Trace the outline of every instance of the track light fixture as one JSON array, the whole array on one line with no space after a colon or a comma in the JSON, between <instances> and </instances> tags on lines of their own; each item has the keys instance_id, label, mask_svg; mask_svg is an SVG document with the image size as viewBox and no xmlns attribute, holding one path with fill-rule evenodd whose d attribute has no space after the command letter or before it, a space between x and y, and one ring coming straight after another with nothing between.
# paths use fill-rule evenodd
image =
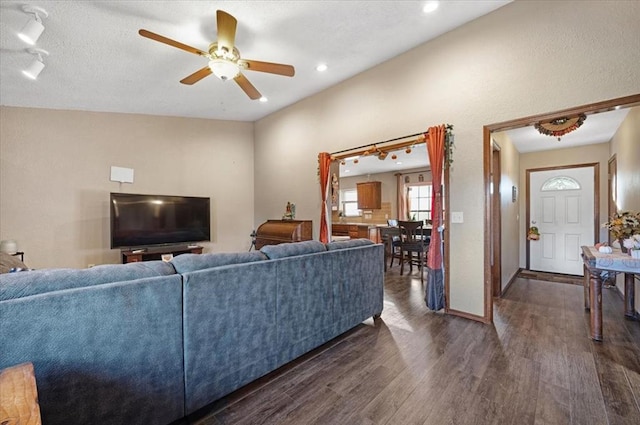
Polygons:
<instances>
[{"instance_id":1,"label":"track light fixture","mask_svg":"<svg viewBox=\"0 0 640 425\"><path fill-rule=\"evenodd\" d=\"M43 9L36 6L24 5L21 9L26 13L33 14L34 18L29 20L18 34L19 38L28 44L35 45L40 36L43 32L45 28L42 22L41 16L46 18L49 14Z\"/></svg>"},{"instance_id":2,"label":"track light fixture","mask_svg":"<svg viewBox=\"0 0 640 425\"><path fill-rule=\"evenodd\" d=\"M29 67L22 71L23 74L29 78L35 80L39 75L45 67L43 56L48 56L48 52L42 49L33 49L29 48L31 49L27 49L27 52L37 57L33 61L29 66Z\"/></svg>"}]
</instances>

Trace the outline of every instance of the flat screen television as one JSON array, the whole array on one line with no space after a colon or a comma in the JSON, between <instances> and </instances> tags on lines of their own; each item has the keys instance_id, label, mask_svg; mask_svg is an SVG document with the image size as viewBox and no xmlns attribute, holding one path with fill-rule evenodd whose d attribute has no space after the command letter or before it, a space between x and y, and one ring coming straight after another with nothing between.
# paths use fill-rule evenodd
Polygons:
<instances>
[{"instance_id":1,"label":"flat screen television","mask_svg":"<svg viewBox=\"0 0 640 425\"><path fill-rule=\"evenodd\" d=\"M124 193L110 193L110 212L111 248L123 248L192 243L204 241L210 241L210 198L177 196L132 194Z\"/></svg>"}]
</instances>

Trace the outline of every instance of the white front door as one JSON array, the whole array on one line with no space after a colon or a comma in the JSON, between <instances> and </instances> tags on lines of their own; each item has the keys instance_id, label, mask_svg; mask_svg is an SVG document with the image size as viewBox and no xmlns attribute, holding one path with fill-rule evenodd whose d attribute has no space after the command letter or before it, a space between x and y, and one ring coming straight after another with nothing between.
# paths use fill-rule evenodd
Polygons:
<instances>
[{"instance_id":1,"label":"white front door","mask_svg":"<svg viewBox=\"0 0 640 425\"><path fill-rule=\"evenodd\" d=\"M594 167L580 167L530 172L530 226L539 227L540 240L529 242L530 251L530 270L577 275L583 275L583 264L580 254L582 245L594 245Z\"/></svg>"}]
</instances>

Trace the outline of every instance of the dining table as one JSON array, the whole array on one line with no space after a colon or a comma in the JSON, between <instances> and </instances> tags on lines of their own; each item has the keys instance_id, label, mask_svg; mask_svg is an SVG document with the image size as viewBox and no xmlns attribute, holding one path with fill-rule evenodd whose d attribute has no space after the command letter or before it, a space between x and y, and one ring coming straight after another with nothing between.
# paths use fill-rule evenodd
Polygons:
<instances>
[{"instance_id":1,"label":"dining table","mask_svg":"<svg viewBox=\"0 0 640 425\"><path fill-rule=\"evenodd\" d=\"M387 258L391 256L393 251L393 242L394 238L400 238L401 236L400 228L396 226L378 226L381 241L385 247L385 257L384 271L387 272L387 266L386 262ZM432 224L427 225L423 226L423 238L428 241L430 237L432 230Z\"/></svg>"}]
</instances>

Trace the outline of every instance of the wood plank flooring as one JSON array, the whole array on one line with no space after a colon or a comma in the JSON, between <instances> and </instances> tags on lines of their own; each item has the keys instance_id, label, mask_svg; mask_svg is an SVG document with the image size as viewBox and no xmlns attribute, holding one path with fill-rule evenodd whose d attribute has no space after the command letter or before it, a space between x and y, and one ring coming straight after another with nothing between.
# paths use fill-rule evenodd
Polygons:
<instances>
[{"instance_id":1,"label":"wood plank flooring","mask_svg":"<svg viewBox=\"0 0 640 425\"><path fill-rule=\"evenodd\" d=\"M196 425L249 424L422 424L630 424L640 425L640 323L624 320L622 298L611 289L603 290L604 343L594 343L588 337L588 313L583 310L583 292L580 286L522 278L517 278L505 296L495 302L494 326L427 311L423 301L424 290L416 272L411 276L399 276L397 267L386 274L384 311L379 321L368 320L354 329L262 379L222 399L190 418L187 423Z\"/></svg>"}]
</instances>

